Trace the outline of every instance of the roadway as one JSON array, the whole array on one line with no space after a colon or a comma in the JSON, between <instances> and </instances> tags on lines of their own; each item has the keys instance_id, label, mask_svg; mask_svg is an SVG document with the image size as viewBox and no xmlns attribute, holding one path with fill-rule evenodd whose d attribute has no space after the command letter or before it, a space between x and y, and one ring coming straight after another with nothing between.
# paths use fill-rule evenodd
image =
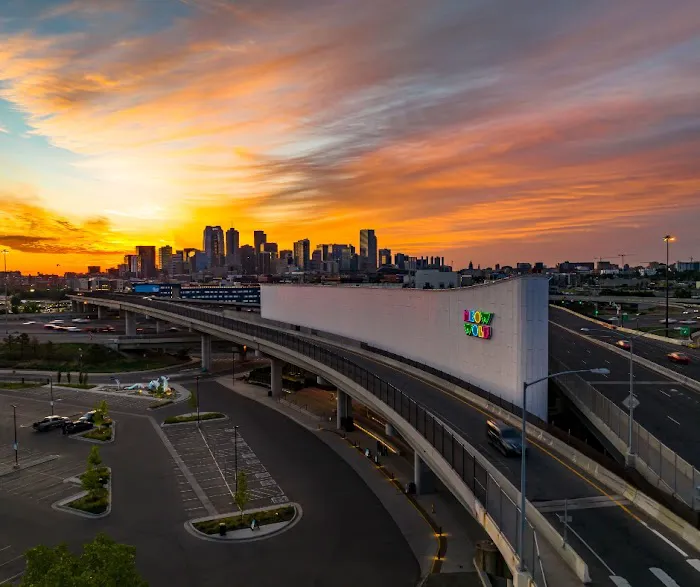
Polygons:
<instances>
[{"instance_id":1,"label":"roadway","mask_svg":"<svg viewBox=\"0 0 700 587\"><path fill-rule=\"evenodd\" d=\"M630 505L611 506L609 501L603 506L589 507L585 514L574 514L569 533L572 545L589 564L593 585L670 586L675 584L662 581L656 573L658 568L682 587L696 585L700 580L700 554L684 544L679 545L663 535L664 530ZM488 445L485 432L487 414L465 400L447 393L422 380L346 349L338 352L397 387L447 422L468 442L480 450L517 488L520 483L519 460L505 458ZM598 497L608 495L585 472L563 461L541 446L534 446L528 464L528 500L542 504L556 500L587 499L591 502ZM148 303L131 298L127 301L148 307ZM545 514L557 525L556 512ZM257 317L251 321L260 323L265 321ZM622 578L629 583L623 583L618 577ZM337 352L335 346L327 346Z\"/></svg>"}]
</instances>

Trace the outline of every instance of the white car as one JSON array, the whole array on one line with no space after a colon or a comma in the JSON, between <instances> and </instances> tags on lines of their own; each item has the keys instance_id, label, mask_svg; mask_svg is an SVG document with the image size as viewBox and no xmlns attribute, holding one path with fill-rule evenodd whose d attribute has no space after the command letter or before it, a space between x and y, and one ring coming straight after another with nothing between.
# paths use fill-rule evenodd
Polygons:
<instances>
[{"instance_id":1,"label":"white car","mask_svg":"<svg viewBox=\"0 0 700 587\"><path fill-rule=\"evenodd\" d=\"M81 332L81 329L77 327L73 326L68 326L61 329L70 332Z\"/></svg>"},{"instance_id":2,"label":"white car","mask_svg":"<svg viewBox=\"0 0 700 587\"><path fill-rule=\"evenodd\" d=\"M28 322L24 322L23 325L33 325L37 323L36 321L26 321Z\"/></svg>"},{"instance_id":3,"label":"white car","mask_svg":"<svg viewBox=\"0 0 700 587\"><path fill-rule=\"evenodd\" d=\"M71 321L74 323L90 323L91 321L90 319L84 318L76 318Z\"/></svg>"},{"instance_id":4,"label":"white car","mask_svg":"<svg viewBox=\"0 0 700 587\"><path fill-rule=\"evenodd\" d=\"M669 324L673 324L678 322L676 319L670 318L669 317L668 322ZM663 319L658 322L662 324L666 323L666 321L667 320Z\"/></svg>"},{"instance_id":5,"label":"white car","mask_svg":"<svg viewBox=\"0 0 700 587\"><path fill-rule=\"evenodd\" d=\"M49 324L61 324L65 321L61 319L56 319L51 321L50 320Z\"/></svg>"}]
</instances>

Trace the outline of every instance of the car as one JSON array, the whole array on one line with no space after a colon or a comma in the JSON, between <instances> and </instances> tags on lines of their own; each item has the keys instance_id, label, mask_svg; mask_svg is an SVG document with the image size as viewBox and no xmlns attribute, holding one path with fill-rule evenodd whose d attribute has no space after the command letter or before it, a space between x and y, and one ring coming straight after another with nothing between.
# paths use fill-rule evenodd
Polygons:
<instances>
[{"instance_id":1,"label":"car","mask_svg":"<svg viewBox=\"0 0 700 587\"><path fill-rule=\"evenodd\" d=\"M106 327L101 327L99 330L99 332L115 332L115 328L112 326L104 326Z\"/></svg>"},{"instance_id":2,"label":"car","mask_svg":"<svg viewBox=\"0 0 700 587\"><path fill-rule=\"evenodd\" d=\"M49 324L60 324L64 323L64 320L60 319L55 319L51 321L50 320Z\"/></svg>"},{"instance_id":3,"label":"car","mask_svg":"<svg viewBox=\"0 0 700 587\"><path fill-rule=\"evenodd\" d=\"M96 410L91 410L79 418L80 421L84 421L89 422L94 425L94 421L96 412ZM104 421L105 426L110 426L112 422L111 418L107 416Z\"/></svg>"},{"instance_id":4,"label":"car","mask_svg":"<svg viewBox=\"0 0 700 587\"><path fill-rule=\"evenodd\" d=\"M73 326L67 326L62 329L69 332L81 332L81 330L79 327Z\"/></svg>"},{"instance_id":5,"label":"car","mask_svg":"<svg viewBox=\"0 0 700 587\"><path fill-rule=\"evenodd\" d=\"M682 364L686 364L686 365L690 363L690 357L684 353L678 352L672 352L667 355L667 358L672 362Z\"/></svg>"},{"instance_id":6,"label":"car","mask_svg":"<svg viewBox=\"0 0 700 587\"><path fill-rule=\"evenodd\" d=\"M515 429L498 420L489 419L486 424L487 440L506 456L522 454L522 449L521 434Z\"/></svg>"},{"instance_id":7,"label":"car","mask_svg":"<svg viewBox=\"0 0 700 587\"><path fill-rule=\"evenodd\" d=\"M44 325L43 328L51 330L55 330L57 327L57 325L49 323L48 323Z\"/></svg>"},{"instance_id":8,"label":"car","mask_svg":"<svg viewBox=\"0 0 700 587\"><path fill-rule=\"evenodd\" d=\"M144 332L144 328L137 328L136 331L138 333L142 333Z\"/></svg>"},{"instance_id":9,"label":"car","mask_svg":"<svg viewBox=\"0 0 700 587\"><path fill-rule=\"evenodd\" d=\"M66 423L70 419L62 416L52 415L44 418L32 424L33 429L38 432L42 432L57 428L62 428Z\"/></svg>"},{"instance_id":10,"label":"car","mask_svg":"<svg viewBox=\"0 0 700 587\"><path fill-rule=\"evenodd\" d=\"M178 332L179 330L179 329L175 327L171 327L167 330L170 332Z\"/></svg>"},{"instance_id":11,"label":"car","mask_svg":"<svg viewBox=\"0 0 700 587\"><path fill-rule=\"evenodd\" d=\"M92 429L95 425L91 422L86 420L79 419L74 421L68 421L63 427L63 434L71 434L88 430Z\"/></svg>"},{"instance_id":12,"label":"car","mask_svg":"<svg viewBox=\"0 0 700 587\"><path fill-rule=\"evenodd\" d=\"M74 323L90 323L91 321L90 319L86 318L76 318L71 321Z\"/></svg>"},{"instance_id":13,"label":"car","mask_svg":"<svg viewBox=\"0 0 700 587\"><path fill-rule=\"evenodd\" d=\"M672 318L669 318L668 321L669 324L672 324L677 322L677 320ZM660 321L659 319L659 323L665 324L666 322L666 320L665 319L661 319Z\"/></svg>"},{"instance_id":14,"label":"car","mask_svg":"<svg viewBox=\"0 0 700 587\"><path fill-rule=\"evenodd\" d=\"M23 322L23 325L33 325L37 323L36 321L26 321L28 322Z\"/></svg>"},{"instance_id":15,"label":"car","mask_svg":"<svg viewBox=\"0 0 700 587\"><path fill-rule=\"evenodd\" d=\"M629 350L631 349L631 345L629 341L625 340L618 340L616 343L617 346L625 350Z\"/></svg>"}]
</instances>

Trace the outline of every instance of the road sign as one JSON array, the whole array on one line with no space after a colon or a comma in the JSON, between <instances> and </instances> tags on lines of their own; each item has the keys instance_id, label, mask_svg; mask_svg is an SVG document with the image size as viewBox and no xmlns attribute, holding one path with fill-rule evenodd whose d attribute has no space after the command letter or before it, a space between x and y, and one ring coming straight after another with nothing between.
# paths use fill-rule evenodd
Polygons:
<instances>
[{"instance_id":1,"label":"road sign","mask_svg":"<svg viewBox=\"0 0 700 587\"><path fill-rule=\"evenodd\" d=\"M688 327L681 327L680 330L680 334L683 336L690 336L690 328Z\"/></svg>"},{"instance_id":2,"label":"road sign","mask_svg":"<svg viewBox=\"0 0 700 587\"><path fill-rule=\"evenodd\" d=\"M13 450L16 451L18 450L18 444L17 442L13 442Z\"/></svg>"},{"instance_id":3,"label":"road sign","mask_svg":"<svg viewBox=\"0 0 700 587\"><path fill-rule=\"evenodd\" d=\"M633 395L632 404L632 409L636 409L640 404L640 402L635 395L634 397ZM625 408L630 409L630 397L628 396L622 403Z\"/></svg>"}]
</instances>

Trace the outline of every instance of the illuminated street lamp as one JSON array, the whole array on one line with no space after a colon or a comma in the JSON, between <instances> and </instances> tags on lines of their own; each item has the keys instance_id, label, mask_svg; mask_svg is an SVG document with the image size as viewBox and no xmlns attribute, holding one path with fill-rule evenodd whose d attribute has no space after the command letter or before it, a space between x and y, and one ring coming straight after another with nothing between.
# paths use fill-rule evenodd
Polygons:
<instances>
[{"instance_id":1,"label":"illuminated street lamp","mask_svg":"<svg viewBox=\"0 0 700 587\"><path fill-rule=\"evenodd\" d=\"M582 373L590 373L603 375L607 375L611 372L606 368L592 368L590 369L570 370L556 373L545 376L530 382L523 382L522 407L521 448L521 493L520 508L521 512L520 521L520 531L518 537L518 554L519 558L518 571L524 571L524 536L526 525L526 431L527 420L526 401L528 387L536 384L562 375Z\"/></svg>"},{"instance_id":2,"label":"illuminated street lamp","mask_svg":"<svg viewBox=\"0 0 700 587\"><path fill-rule=\"evenodd\" d=\"M5 316L6 334L10 333L9 332L9 324L8 291L8 286L7 263L7 256L10 252L6 249L1 250L4 258L4 290L5 300L4 304L5 308Z\"/></svg>"},{"instance_id":3,"label":"illuminated street lamp","mask_svg":"<svg viewBox=\"0 0 700 587\"><path fill-rule=\"evenodd\" d=\"M665 323L666 337L668 337L669 317L669 243L676 240L672 235L665 235L663 238L666 244L666 255L665 278Z\"/></svg>"}]
</instances>

